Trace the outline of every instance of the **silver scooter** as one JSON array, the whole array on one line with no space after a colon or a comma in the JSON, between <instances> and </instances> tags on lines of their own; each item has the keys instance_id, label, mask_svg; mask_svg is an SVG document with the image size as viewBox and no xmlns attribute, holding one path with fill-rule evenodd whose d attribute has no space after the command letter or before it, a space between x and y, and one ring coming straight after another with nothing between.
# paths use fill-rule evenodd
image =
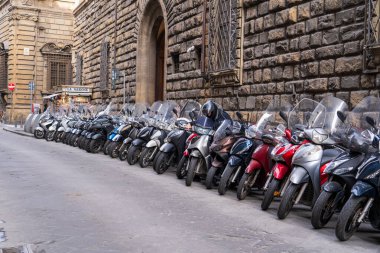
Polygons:
<instances>
[{"instance_id":1,"label":"silver scooter","mask_svg":"<svg viewBox=\"0 0 380 253\"><path fill-rule=\"evenodd\" d=\"M343 101L335 97L330 96L325 98L316 106L314 111L309 117L307 125L304 130L304 137L310 141L310 143L305 144L294 154L292 162L293 169L285 188L284 186L283 194L277 214L279 219L284 219L290 212L293 206L301 202L309 206L313 206L320 193L321 187L327 180L327 176L323 173L330 161L336 158L343 150L334 146L337 143L331 138L331 134L343 123L338 119L337 112L339 111L344 112L348 110L347 104ZM298 121L303 110L297 105L292 111L289 116L290 121L296 118Z\"/></svg>"}]
</instances>

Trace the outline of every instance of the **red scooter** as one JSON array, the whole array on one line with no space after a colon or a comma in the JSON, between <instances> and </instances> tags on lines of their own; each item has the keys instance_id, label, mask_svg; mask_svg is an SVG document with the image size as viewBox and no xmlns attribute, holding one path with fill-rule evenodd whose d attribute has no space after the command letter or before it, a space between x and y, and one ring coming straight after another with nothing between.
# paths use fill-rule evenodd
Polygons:
<instances>
[{"instance_id":1,"label":"red scooter","mask_svg":"<svg viewBox=\"0 0 380 253\"><path fill-rule=\"evenodd\" d=\"M287 112L291 106L287 104L279 106L273 106L280 104L275 101L269 106L255 126L249 127L248 132L249 137L261 140L263 143L257 147L252 154L250 163L245 170L245 172L240 181L237 190L237 198L240 200L244 200L253 187L254 188L262 189L265 184L268 175L271 171L273 164L270 154L275 146L281 142L285 141L284 138L287 134L284 126L280 124L280 119L284 116L278 112ZM288 132L288 139L291 135Z\"/></svg>"},{"instance_id":2,"label":"red scooter","mask_svg":"<svg viewBox=\"0 0 380 253\"><path fill-rule=\"evenodd\" d=\"M187 172L187 166L190 154L189 150L187 148L189 144L194 138L198 136L199 135L195 132L194 132L190 134L186 141L186 147L182 157L178 164L176 171L176 175L178 179L182 179L186 176Z\"/></svg>"}]
</instances>

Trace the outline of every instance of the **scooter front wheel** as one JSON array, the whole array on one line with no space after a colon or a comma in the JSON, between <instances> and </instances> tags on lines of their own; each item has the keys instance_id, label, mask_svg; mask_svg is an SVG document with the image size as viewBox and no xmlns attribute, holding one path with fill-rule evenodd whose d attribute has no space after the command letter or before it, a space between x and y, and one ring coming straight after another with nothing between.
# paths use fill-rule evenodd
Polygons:
<instances>
[{"instance_id":1,"label":"scooter front wheel","mask_svg":"<svg viewBox=\"0 0 380 253\"><path fill-rule=\"evenodd\" d=\"M157 174L162 174L171 166L168 163L170 159L170 153L160 152L157 154L157 158L156 158L154 163L153 166L154 169Z\"/></svg>"},{"instance_id":2,"label":"scooter front wheel","mask_svg":"<svg viewBox=\"0 0 380 253\"><path fill-rule=\"evenodd\" d=\"M263 210L267 210L272 202L275 196L275 192L279 190L280 185L281 181L275 178L273 178L269 185L267 190L265 191L264 198L261 204L261 209Z\"/></svg>"},{"instance_id":3,"label":"scooter front wheel","mask_svg":"<svg viewBox=\"0 0 380 253\"><path fill-rule=\"evenodd\" d=\"M133 165L137 163L139 159L141 152L142 147L135 146L131 145L128 151L128 153L127 160L130 165Z\"/></svg>"},{"instance_id":4,"label":"scooter front wheel","mask_svg":"<svg viewBox=\"0 0 380 253\"><path fill-rule=\"evenodd\" d=\"M90 152L93 153L97 153L101 150L104 143L103 144L103 140L99 139L94 139L96 140L91 140L90 145Z\"/></svg>"},{"instance_id":5,"label":"scooter front wheel","mask_svg":"<svg viewBox=\"0 0 380 253\"><path fill-rule=\"evenodd\" d=\"M34 133L35 138L39 139L43 139L44 137L44 132L37 130L35 130Z\"/></svg>"},{"instance_id":6,"label":"scooter front wheel","mask_svg":"<svg viewBox=\"0 0 380 253\"><path fill-rule=\"evenodd\" d=\"M119 152L119 158L121 161L125 161L127 158L128 154L128 150L130 145L124 144L123 144L120 149Z\"/></svg>"},{"instance_id":7,"label":"scooter front wheel","mask_svg":"<svg viewBox=\"0 0 380 253\"><path fill-rule=\"evenodd\" d=\"M351 238L361 224L358 221L358 220L363 210L366 203L367 197L359 197L351 196L344 206L338 218L338 222L337 223L335 232L337 238L341 241L345 241Z\"/></svg>"},{"instance_id":8,"label":"scooter front wheel","mask_svg":"<svg viewBox=\"0 0 380 253\"><path fill-rule=\"evenodd\" d=\"M277 214L278 218L281 219L285 219L290 212L293 207L295 203L296 198L300 190L301 186L301 185L291 183L287 188L281 201L280 204Z\"/></svg>"},{"instance_id":9,"label":"scooter front wheel","mask_svg":"<svg viewBox=\"0 0 380 253\"><path fill-rule=\"evenodd\" d=\"M322 191L317 200L312 210L311 224L315 229L319 229L325 226L330 220L333 215L335 210L335 206L334 205L336 197L336 193Z\"/></svg>"},{"instance_id":10,"label":"scooter front wheel","mask_svg":"<svg viewBox=\"0 0 380 253\"><path fill-rule=\"evenodd\" d=\"M230 185L231 181L234 178L230 178L235 174L233 172L235 171L235 167L233 167L228 164L225 169L222 175L219 185L218 189L218 193L221 195L224 195L228 189Z\"/></svg>"},{"instance_id":11,"label":"scooter front wheel","mask_svg":"<svg viewBox=\"0 0 380 253\"><path fill-rule=\"evenodd\" d=\"M188 157L184 156L183 156L178 164L176 171L176 175L178 179L182 179L186 176L187 172L187 166L189 159Z\"/></svg>"},{"instance_id":12,"label":"scooter front wheel","mask_svg":"<svg viewBox=\"0 0 380 253\"><path fill-rule=\"evenodd\" d=\"M111 142L108 147L108 154L109 154L111 158L115 158L118 157L119 153L119 150L121 146L121 143L117 142Z\"/></svg>"},{"instance_id":13,"label":"scooter front wheel","mask_svg":"<svg viewBox=\"0 0 380 253\"><path fill-rule=\"evenodd\" d=\"M201 162L199 158L195 157L191 157L189 163L189 168L187 172L186 181L186 186L191 186L192 183L194 179L196 173L197 167L198 167L200 162Z\"/></svg>"},{"instance_id":14,"label":"scooter front wheel","mask_svg":"<svg viewBox=\"0 0 380 253\"><path fill-rule=\"evenodd\" d=\"M151 147L149 148L144 148L139 158L139 164L141 168L145 168L150 165L150 164L153 159L151 159L152 155L154 157L155 154L154 154L156 147Z\"/></svg>"}]
</instances>

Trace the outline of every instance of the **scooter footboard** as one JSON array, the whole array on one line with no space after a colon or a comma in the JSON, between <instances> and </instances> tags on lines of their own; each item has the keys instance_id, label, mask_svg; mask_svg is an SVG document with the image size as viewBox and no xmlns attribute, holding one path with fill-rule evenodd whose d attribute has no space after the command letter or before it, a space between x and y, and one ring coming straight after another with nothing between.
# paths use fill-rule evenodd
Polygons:
<instances>
[{"instance_id":1,"label":"scooter footboard","mask_svg":"<svg viewBox=\"0 0 380 253\"><path fill-rule=\"evenodd\" d=\"M310 177L307 171L302 167L297 166L295 167L294 167L290 176L290 181L295 184L301 184L306 183L309 181Z\"/></svg>"}]
</instances>

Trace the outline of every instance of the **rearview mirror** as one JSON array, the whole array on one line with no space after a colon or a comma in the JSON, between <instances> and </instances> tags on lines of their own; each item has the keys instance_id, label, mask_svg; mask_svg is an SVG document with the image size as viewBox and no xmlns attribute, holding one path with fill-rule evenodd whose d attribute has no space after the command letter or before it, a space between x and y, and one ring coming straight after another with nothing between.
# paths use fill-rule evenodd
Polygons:
<instances>
[{"instance_id":1,"label":"rearview mirror","mask_svg":"<svg viewBox=\"0 0 380 253\"><path fill-rule=\"evenodd\" d=\"M178 115L178 112L176 108L173 108L173 111L175 115Z\"/></svg>"},{"instance_id":2,"label":"rearview mirror","mask_svg":"<svg viewBox=\"0 0 380 253\"><path fill-rule=\"evenodd\" d=\"M285 112L281 111L280 110L279 114L284 121L287 122L288 120L288 118Z\"/></svg>"},{"instance_id":3,"label":"rearview mirror","mask_svg":"<svg viewBox=\"0 0 380 253\"><path fill-rule=\"evenodd\" d=\"M347 115L341 111L337 111L337 115L339 119L343 122L345 122L345 121L347 117Z\"/></svg>"},{"instance_id":4,"label":"rearview mirror","mask_svg":"<svg viewBox=\"0 0 380 253\"><path fill-rule=\"evenodd\" d=\"M240 121L241 120L243 119L243 116L241 112L239 111L237 111L236 114Z\"/></svg>"},{"instance_id":5,"label":"rearview mirror","mask_svg":"<svg viewBox=\"0 0 380 253\"><path fill-rule=\"evenodd\" d=\"M371 126L376 129L376 124L375 120L371 117L370 116L366 116L365 120L366 120L367 123Z\"/></svg>"},{"instance_id":6,"label":"rearview mirror","mask_svg":"<svg viewBox=\"0 0 380 253\"><path fill-rule=\"evenodd\" d=\"M191 118L194 122L195 118L195 114L194 111L193 111L189 112L190 119Z\"/></svg>"}]
</instances>

